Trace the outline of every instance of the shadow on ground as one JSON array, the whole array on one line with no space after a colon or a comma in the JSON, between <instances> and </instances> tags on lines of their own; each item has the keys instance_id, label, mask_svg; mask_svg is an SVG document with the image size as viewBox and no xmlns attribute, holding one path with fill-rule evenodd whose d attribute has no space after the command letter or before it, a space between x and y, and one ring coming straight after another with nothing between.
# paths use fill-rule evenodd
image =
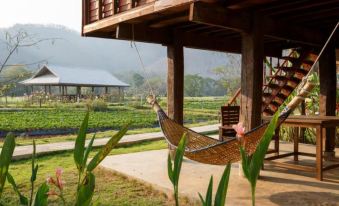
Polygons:
<instances>
[{"instance_id":1,"label":"shadow on ground","mask_svg":"<svg viewBox=\"0 0 339 206\"><path fill-rule=\"evenodd\" d=\"M274 194L269 197L269 200L278 205L283 206L315 206L339 206L339 195L333 193L327 192L307 192L293 191L291 192L283 192Z\"/></svg>"}]
</instances>

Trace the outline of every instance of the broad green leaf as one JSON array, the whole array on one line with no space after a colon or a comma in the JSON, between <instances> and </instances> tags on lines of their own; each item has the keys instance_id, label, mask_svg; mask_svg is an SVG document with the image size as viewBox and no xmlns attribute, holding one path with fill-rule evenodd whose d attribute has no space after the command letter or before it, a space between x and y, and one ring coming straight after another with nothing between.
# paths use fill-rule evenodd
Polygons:
<instances>
[{"instance_id":1,"label":"broad green leaf","mask_svg":"<svg viewBox=\"0 0 339 206\"><path fill-rule=\"evenodd\" d=\"M242 167L243 172L246 178L249 179L250 177L250 176L249 173L250 175L249 169L250 171L249 164L250 160L245 151L243 147L240 147L240 151L242 159L241 161Z\"/></svg>"},{"instance_id":2,"label":"broad green leaf","mask_svg":"<svg viewBox=\"0 0 339 206\"><path fill-rule=\"evenodd\" d=\"M179 178L181 170L182 163L185 150L185 146L187 141L186 134L186 132L182 137L179 143L176 151L174 163L173 178L176 186L178 186Z\"/></svg>"},{"instance_id":3,"label":"broad green leaf","mask_svg":"<svg viewBox=\"0 0 339 206\"><path fill-rule=\"evenodd\" d=\"M172 162L170 154L168 154L167 164L168 174L169 178L172 183L173 184L174 184L173 173L173 169Z\"/></svg>"},{"instance_id":4,"label":"broad green leaf","mask_svg":"<svg viewBox=\"0 0 339 206\"><path fill-rule=\"evenodd\" d=\"M225 169L222 176L218 186L217 192L215 197L214 206L224 206L226 201L226 197L228 186L230 174L231 169L231 165L229 162L225 168Z\"/></svg>"},{"instance_id":5,"label":"broad green leaf","mask_svg":"<svg viewBox=\"0 0 339 206\"><path fill-rule=\"evenodd\" d=\"M272 138L275 132L277 123L278 121L278 116L279 112L277 112L273 117L265 131L264 135L254 153L252 156L250 164L250 168L251 172L250 171L251 179L253 180L258 178L263 162Z\"/></svg>"},{"instance_id":6,"label":"broad green leaf","mask_svg":"<svg viewBox=\"0 0 339 206\"><path fill-rule=\"evenodd\" d=\"M39 188L36 194L34 201L34 206L47 206L48 204L48 194L47 194L49 191L49 185L48 187L47 183L43 183Z\"/></svg>"},{"instance_id":7,"label":"broad green leaf","mask_svg":"<svg viewBox=\"0 0 339 206\"><path fill-rule=\"evenodd\" d=\"M34 138L33 141L33 150L31 163L32 165L31 164L32 168L31 177L31 182L34 182L36 179L37 174L38 170L38 165L35 165L36 159L36 144Z\"/></svg>"},{"instance_id":8,"label":"broad green leaf","mask_svg":"<svg viewBox=\"0 0 339 206\"><path fill-rule=\"evenodd\" d=\"M203 206L207 205L206 204L206 203L201 194L199 193L198 193L200 200Z\"/></svg>"},{"instance_id":9,"label":"broad green leaf","mask_svg":"<svg viewBox=\"0 0 339 206\"><path fill-rule=\"evenodd\" d=\"M80 185L76 202L75 206L87 206L91 204L92 199L94 191L95 185L95 176L90 172L88 173L87 173L84 180Z\"/></svg>"},{"instance_id":10,"label":"broad green leaf","mask_svg":"<svg viewBox=\"0 0 339 206\"><path fill-rule=\"evenodd\" d=\"M209 184L206 195L205 201L205 205L208 206L212 206L212 198L213 182L213 176L211 176Z\"/></svg>"},{"instance_id":11,"label":"broad green leaf","mask_svg":"<svg viewBox=\"0 0 339 206\"><path fill-rule=\"evenodd\" d=\"M1 197L7 176L8 172L9 165L10 165L14 150L15 146L15 138L13 134L11 133L9 133L6 137L1 151L0 158L0 197Z\"/></svg>"},{"instance_id":12,"label":"broad green leaf","mask_svg":"<svg viewBox=\"0 0 339 206\"><path fill-rule=\"evenodd\" d=\"M12 185L13 189L17 194L19 196L20 204L21 205L28 205L28 198L27 198L21 194L16 184L14 179L10 173L8 173L7 176L7 181Z\"/></svg>"},{"instance_id":13,"label":"broad green leaf","mask_svg":"<svg viewBox=\"0 0 339 206\"><path fill-rule=\"evenodd\" d=\"M96 134L94 134L87 147L85 151L83 163L83 166L81 167L85 168L86 166L89 154L91 152L93 144Z\"/></svg>"},{"instance_id":14,"label":"broad green leaf","mask_svg":"<svg viewBox=\"0 0 339 206\"><path fill-rule=\"evenodd\" d=\"M126 125L106 143L106 144L93 158L90 162L87 167L87 171L91 172L92 171L96 168L105 157L110 153L114 146L118 145L117 144L120 140L125 134L127 132L128 128L129 125Z\"/></svg>"},{"instance_id":15,"label":"broad green leaf","mask_svg":"<svg viewBox=\"0 0 339 206\"><path fill-rule=\"evenodd\" d=\"M83 163L85 147L86 134L87 132L89 116L89 112L87 112L79 130L78 135L75 142L74 155L74 160L79 172L82 172L84 168L82 167Z\"/></svg>"}]
</instances>

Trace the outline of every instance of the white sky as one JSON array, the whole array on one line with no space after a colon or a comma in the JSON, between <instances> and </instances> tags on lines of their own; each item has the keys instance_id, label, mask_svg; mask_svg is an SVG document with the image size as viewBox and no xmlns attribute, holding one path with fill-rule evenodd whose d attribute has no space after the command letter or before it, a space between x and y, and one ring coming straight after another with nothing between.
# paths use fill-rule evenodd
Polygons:
<instances>
[{"instance_id":1,"label":"white sky","mask_svg":"<svg viewBox=\"0 0 339 206\"><path fill-rule=\"evenodd\" d=\"M0 27L9 27L15 24L55 24L62 25L75 30L80 31L81 29L81 13L82 9L81 4L82 0L0 0Z\"/></svg>"}]
</instances>

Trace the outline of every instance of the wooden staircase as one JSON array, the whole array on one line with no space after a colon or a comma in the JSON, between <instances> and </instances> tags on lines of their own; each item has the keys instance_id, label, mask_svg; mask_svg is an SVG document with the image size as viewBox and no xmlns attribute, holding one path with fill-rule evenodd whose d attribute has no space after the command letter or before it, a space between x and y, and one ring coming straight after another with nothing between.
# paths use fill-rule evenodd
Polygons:
<instances>
[{"instance_id":1,"label":"wooden staircase","mask_svg":"<svg viewBox=\"0 0 339 206\"><path fill-rule=\"evenodd\" d=\"M271 68L276 72L269 76L265 76L270 79L263 86L262 112L264 116L269 116L273 115L295 89L299 84L304 76L307 75L317 56L317 55L309 51L298 48L292 50L288 56L285 56L278 59L278 64L275 68ZM239 97L241 93L240 88L227 104L228 105L237 105L237 97ZM279 61L283 61L283 63L279 65Z\"/></svg>"},{"instance_id":2,"label":"wooden staircase","mask_svg":"<svg viewBox=\"0 0 339 206\"><path fill-rule=\"evenodd\" d=\"M269 76L270 80L263 87L263 92L262 111L264 116L269 116L273 115L295 89L299 84L304 76L308 73L316 58L316 55L309 51L301 49L293 49L289 55L284 57L280 57L285 61L280 65L275 68L276 72L271 76Z\"/></svg>"}]
</instances>

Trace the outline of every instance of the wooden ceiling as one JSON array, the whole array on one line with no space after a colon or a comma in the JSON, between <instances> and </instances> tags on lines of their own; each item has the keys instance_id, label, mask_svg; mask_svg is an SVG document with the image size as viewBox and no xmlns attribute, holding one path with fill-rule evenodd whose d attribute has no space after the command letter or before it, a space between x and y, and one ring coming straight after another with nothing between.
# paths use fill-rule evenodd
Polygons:
<instances>
[{"instance_id":1,"label":"wooden ceiling","mask_svg":"<svg viewBox=\"0 0 339 206\"><path fill-rule=\"evenodd\" d=\"M106 38L112 38L141 41L153 43L168 44L172 43L174 34L180 34L181 38L187 41L186 46L196 48L235 52L240 52L241 46L241 32L245 32L251 28L252 19L253 15L261 16L264 22L265 46L266 51L284 48L291 46L304 45L311 47L318 47L322 45L331 31L339 20L339 0L224 0L217 3L212 3L216 0L205 0L194 3L188 1L177 6L169 7L165 9L148 13L141 16L142 8L138 8L140 11L137 16L133 16L129 18L122 18L123 15L127 15L130 11L112 16L110 21L116 23L107 24L107 20L105 26L100 26L105 19L91 24L84 27L85 35L90 36ZM336 39L338 45L339 31L334 39ZM172 0L172 2L178 1L183 2L182 0ZM164 0L158 0L155 4Z\"/></svg>"}]
</instances>

